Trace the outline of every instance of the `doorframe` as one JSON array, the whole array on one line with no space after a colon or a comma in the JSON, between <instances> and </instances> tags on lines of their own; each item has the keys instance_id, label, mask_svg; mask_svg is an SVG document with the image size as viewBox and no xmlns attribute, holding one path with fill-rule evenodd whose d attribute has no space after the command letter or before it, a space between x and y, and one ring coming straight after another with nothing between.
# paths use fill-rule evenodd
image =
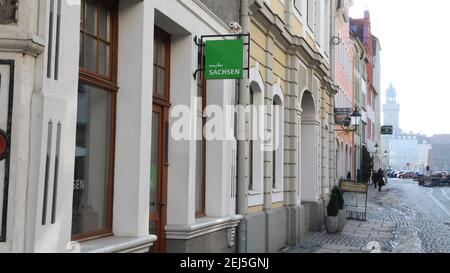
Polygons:
<instances>
[{"instance_id":1,"label":"doorframe","mask_svg":"<svg viewBox=\"0 0 450 273\"><path fill-rule=\"evenodd\" d=\"M156 107L160 108L161 120L159 136L160 147L158 147L158 170L160 173L160 177L158 177L158 182L157 198L159 198L161 203L156 205L160 206L158 209L159 217L158 225L156 229L158 239L153 247L156 252L165 252L166 246L165 226L167 222L167 202L168 180L168 172L169 162L168 158L169 132L169 111L171 106L170 99L170 78L171 74L170 70L171 50L171 35L156 26L154 28L154 36L164 40L166 42L165 47L165 67L164 92L163 96L158 96L154 90L155 86L153 82L152 91L152 115ZM153 60L153 66L155 66L155 60ZM150 211L149 213L149 222L150 220ZM151 147L152 150L155 147Z\"/></svg>"}]
</instances>

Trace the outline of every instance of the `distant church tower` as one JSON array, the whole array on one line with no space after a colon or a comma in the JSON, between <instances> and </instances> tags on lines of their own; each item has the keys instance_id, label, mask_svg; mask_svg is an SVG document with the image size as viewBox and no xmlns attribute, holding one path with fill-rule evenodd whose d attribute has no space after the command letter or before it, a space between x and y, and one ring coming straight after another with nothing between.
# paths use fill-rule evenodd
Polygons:
<instances>
[{"instance_id":1,"label":"distant church tower","mask_svg":"<svg viewBox=\"0 0 450 273\"><path fill-rule=\"evenodd\" d=\"M394 127L394 134L400 134L402 133L399 125L399 121L400 105L397 103L396 98L396 91L392 84L389 85L391 86L387 89L386 96L386 102L383 106L384 121L384 125L390 125Z\"/></svg>"}]
</instances>

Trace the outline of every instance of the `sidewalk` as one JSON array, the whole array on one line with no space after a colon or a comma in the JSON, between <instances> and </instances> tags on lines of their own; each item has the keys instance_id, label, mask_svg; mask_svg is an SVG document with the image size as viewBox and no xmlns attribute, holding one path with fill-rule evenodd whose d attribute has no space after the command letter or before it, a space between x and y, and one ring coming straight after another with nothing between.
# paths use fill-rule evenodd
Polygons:
<instances>
[{"instance_id":1,"label":"sidewalk","mask_svg":"<svg viewBox=\"0 0 450 273\"><path fill-rule=\"evenodd\" d=\"M333 234L328 234L325 230L321 232L308 232L305 236L301 244L289 250L288 253L362 253L379 252L377 253L393 252L396 245L396 223L386 214L384 208L374 200L385 193L380 193L371 186L369 190L367 215L368 221L366 222L348 220L344 229L341 233Z\"/></svg>"},{"instance_id":2,"label":"sidewalk","mask_svg":"<svg viewBox=\"0 0 450 273\"><path fill-rule=\"evenodd\" d=\"M301 244L288 252L292 253L370 253L371 251L386 252L390 252L392 251L395 234L395 224L382 221L375 221L361 222L350 220L348 220L344 229L341 233L333 234L329 234L325 231L319 232L310 232L305 235L305 238Z\"/></svg>"}]
</instances>

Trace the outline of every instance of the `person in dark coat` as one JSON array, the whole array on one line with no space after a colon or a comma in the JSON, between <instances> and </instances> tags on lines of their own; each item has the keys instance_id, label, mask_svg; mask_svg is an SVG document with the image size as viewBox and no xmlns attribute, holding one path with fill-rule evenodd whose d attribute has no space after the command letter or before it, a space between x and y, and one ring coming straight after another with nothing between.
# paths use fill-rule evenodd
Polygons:
<instances>
[{"instance_id":1,"label":"person in dark coat","mask_svg":"<svg viewBox=\"0 0 450 273\"><path fill-rule=\"evenodd\" d=\"M363 181L361 171L359 168L357 171L357 181L358 183L362 183L363 182L362 179Z\"/></svg>"},{"instance_id":2,"label":"person in dark coat","mask_svg":"<svg viewBox=\"0 0 450 273\"><path fill-rule=\"evenodd\" d=\"M347 180L350 181L351 181L351 172L349 171L347 175Z\"/></svg>"},{"instance_id":3,"label":"person in dark coat","mask_svg":"<svg viewBox=\"0 0 450 273\"><path fill-rule=\"evenodd\" d=\"M378 181L378 190L381 192L383 186L385 186L384 178L384 174L382 169L380 168L378 171L377 175Z\"/></svg>"},{"instance_id":4,"label":"person in dark coat","mask_svg":"<svg viewBox=\"0 0 450 273\"><path fill-rule=\"evenodd\" d=\"M372 174L372 181L374 185L375 190L377 188L378 180L378 173L374 170Z\"/></svg>"}]
</instances>

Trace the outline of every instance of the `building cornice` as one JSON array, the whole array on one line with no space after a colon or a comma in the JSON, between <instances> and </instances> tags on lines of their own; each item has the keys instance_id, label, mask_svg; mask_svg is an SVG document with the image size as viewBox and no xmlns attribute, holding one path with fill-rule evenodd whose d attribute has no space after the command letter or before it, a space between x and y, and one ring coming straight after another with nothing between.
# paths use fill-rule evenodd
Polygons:
<instances>
[{"instance_id":1,"label":"building cornice","mask_svg":"<svg viewBox=\"0 0 450 273\"><path fill-rule=\"evenodd\" d=\"M242 219L242 215L236 215L231 217L221 218L212 218L198 219L198 222L192 225L166 225L165 229L166 233L166 238L171 239L178 239L187 240L221 230L225 229L234 228L237 226Z\"/></svg>"},{"instance_id":2,"label":"building cornice","mask_svg":"<svg viewBox=\"0 0 450 273\"><path fill-rule=\"evenodd\" d=\"M3 32L0 37L0 52L12 52L25 54L30 55L36 57L44 52L45 43L43 38L34 34L27 33L7 32Z\"/></svg>"}]
</instances>

